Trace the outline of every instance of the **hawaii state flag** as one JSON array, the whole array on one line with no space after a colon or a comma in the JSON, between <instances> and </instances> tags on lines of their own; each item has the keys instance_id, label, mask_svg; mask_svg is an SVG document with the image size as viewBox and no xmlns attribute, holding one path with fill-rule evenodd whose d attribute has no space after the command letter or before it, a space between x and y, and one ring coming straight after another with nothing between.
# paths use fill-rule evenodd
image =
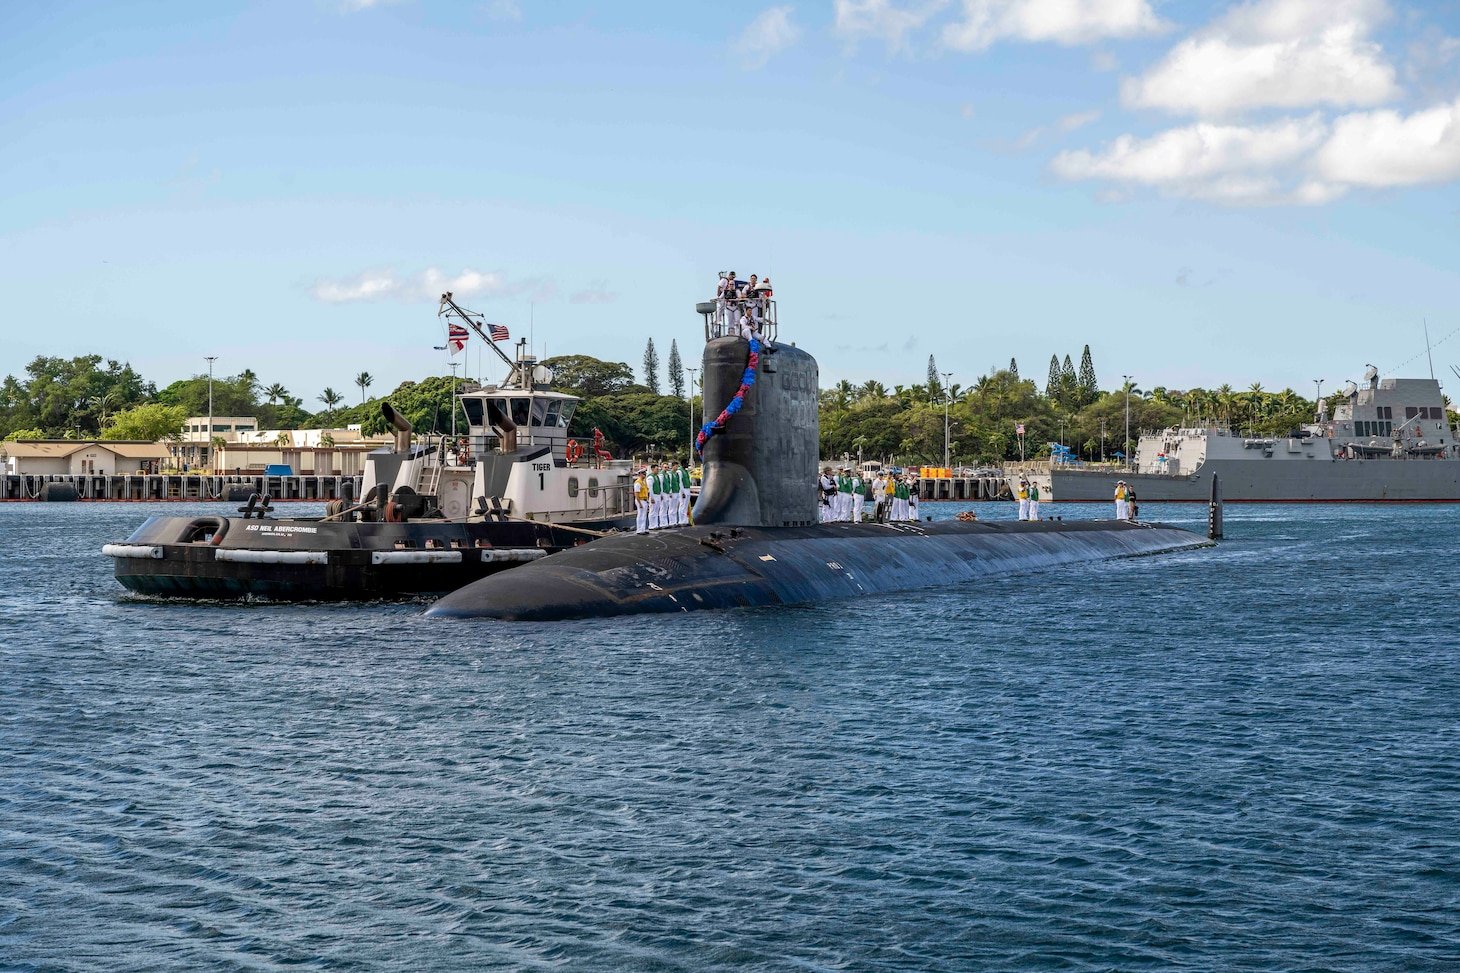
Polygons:
<instances>
[{"instance_id":1,"label":"hawaii state flag","mask_svg":"<svg viewBox=\"0 0 1460 973\"><path fill-rule=\"evenodd\" d=\"M453 355L463 350L467 343L469 336L468 329L452 322L449 326L448 339L448 347Z\"/></svg>"}]
</instances>

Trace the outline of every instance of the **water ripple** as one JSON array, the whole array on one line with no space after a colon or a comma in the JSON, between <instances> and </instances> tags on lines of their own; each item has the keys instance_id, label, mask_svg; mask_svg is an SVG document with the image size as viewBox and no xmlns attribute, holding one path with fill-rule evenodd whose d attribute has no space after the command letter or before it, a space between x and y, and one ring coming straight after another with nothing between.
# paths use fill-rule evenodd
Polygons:
<instances>
[{"instance_id":1,"label":"water ripple","mask_svg":"<svg viewBox=\"0 0 1460 973\"><path fill-rule=\"evenodd\" d=\"M991 580L977 585L816 606L542 626L424 621L420 604L174 605L123 596L97 546L129 532L149 505L31 505L0 508L0 968L7 971L556 969L1029 970L1455 969L1460 966L1460 726L1453 630L1458 583L1448 551L1456 507L1244 507L1228 510L1229 539L1220 549ZM1152 505L1147 513L1200 526L1200 508Z\"/></svg>"}]
</instances>

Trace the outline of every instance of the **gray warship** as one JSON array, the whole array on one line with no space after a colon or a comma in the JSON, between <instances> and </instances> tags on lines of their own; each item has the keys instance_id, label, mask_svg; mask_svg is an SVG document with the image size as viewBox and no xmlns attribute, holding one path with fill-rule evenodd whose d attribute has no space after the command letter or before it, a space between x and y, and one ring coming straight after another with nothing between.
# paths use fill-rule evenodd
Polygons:
<instances>
[{"instance_id":1,"label":"gray warship","mask_svg":"<svg viewBox=\"0 0 1460 973\"><path fill-rule=\"evenodd\" d=\"M1438 381L1432 379L1380 378L1377 368L1367 366L1363 386L1348 382L1331 418L1322 400L1315 420L1283 436L1247 436L1222 427L1172 428L1139 437L1134 471L1094 471L1057 466L1050 473L1050 492L1057 501L1111 501L1118 479L1130 483L1140 501L1207 501L1213 476L1220 476L1224 500L1241 502L1404 501L1460 501L1460 453Z\"/></svg>"}]
</instances>

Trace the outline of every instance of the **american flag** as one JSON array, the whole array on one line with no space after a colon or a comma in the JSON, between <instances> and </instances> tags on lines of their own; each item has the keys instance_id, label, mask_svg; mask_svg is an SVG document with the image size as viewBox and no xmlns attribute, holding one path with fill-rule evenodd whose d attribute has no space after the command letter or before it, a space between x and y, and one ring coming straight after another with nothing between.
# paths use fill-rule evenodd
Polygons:
<instances>
[{"instance_id":1,"label":"american flag","mask_svg":"<svg viewBox=\"0 0 1460 973\"><path fill-rule=\"evenodd\" d=\"M452 355L462 351L466 346L469 336L468 330L460 325L453 323L449 325L448 338L448 346Z\"/></svg>"},{"instance_id":2,"label":"american flag","mask_svg":"<svg viewBox=\"0 0 1460 973\"><path fill-rule=\"evenodd\" d=\"M493 342L509 340L509 332L506 326L498 324L492 324L490 327L490 335Z\"/></svg>"},{"instance_id":3,"label":"american flag","mask_svg":"<svg viewBox=\"0 0 1460 973\"><path fill-rule=\"evenodd\" d=\"M1020 423L1016 425L1016 434L1021 436L1025 434L1025 428L1024 424Z\"/></svg>"}]
</instances>

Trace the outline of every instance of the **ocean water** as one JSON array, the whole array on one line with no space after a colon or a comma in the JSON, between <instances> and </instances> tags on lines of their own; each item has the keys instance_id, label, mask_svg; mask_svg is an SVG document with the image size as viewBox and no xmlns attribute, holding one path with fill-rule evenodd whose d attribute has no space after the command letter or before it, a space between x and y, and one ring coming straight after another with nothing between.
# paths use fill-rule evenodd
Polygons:
<instances>
[{"instance_id":1,"label":"ocean water","mask_svg":"<svg viewBox=\"0 0 1460 973\"><path fill-rule=\"evenodd\" d=\"M133 599L114 583L99 544L125 536L154 507L140 504L0 504L0 970L1355 970L1460 969L1460 667L1456 506L1229 506L1228 540L1215 550L1086 566L959 587L804 607L544 625L425 621L423 604L176 604ZM1147 504L1145 516L1201 526L1203 507ZM1103 517L1103 505L1051 505L1046 513ZM982 517L1011 516L1010 505L975 504ZM924 505L945 518L966 505Z\"/></svg>"}]
</instances>

